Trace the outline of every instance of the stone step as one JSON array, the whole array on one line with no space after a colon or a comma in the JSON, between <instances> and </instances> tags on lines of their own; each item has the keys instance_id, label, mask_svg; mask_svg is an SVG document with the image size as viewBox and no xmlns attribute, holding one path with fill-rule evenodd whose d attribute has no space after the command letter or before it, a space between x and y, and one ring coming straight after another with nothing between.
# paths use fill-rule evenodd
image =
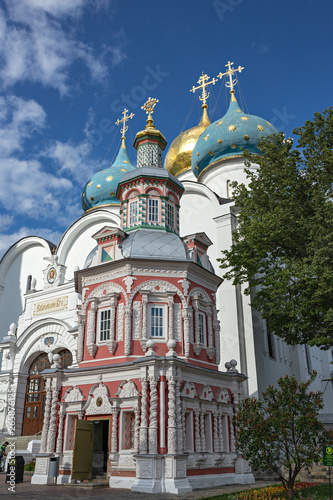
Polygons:
<instances>
[{"instance_id":1,"label":"stone step","mask_svg":"<svg viewBox=\"0 0 333 500\"><path fill-rule=\"evenodd\" d=\"M27 450L28 444L31 440L39 440L41 439L41 435L35 435L31 436L10 436L3 438L2 442L1 443L6 441L10 442L15 441L15 446L16 450Z\"/></svg>"}]
</instances>

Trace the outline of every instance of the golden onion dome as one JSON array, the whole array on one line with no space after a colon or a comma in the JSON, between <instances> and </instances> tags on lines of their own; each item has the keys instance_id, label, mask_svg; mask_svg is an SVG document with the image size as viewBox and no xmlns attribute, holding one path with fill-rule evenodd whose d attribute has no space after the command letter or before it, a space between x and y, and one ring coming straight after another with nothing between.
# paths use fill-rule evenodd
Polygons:
<instances>
[{"instance_id":1,"label":"golden onion dome","mask_svg":"<svg viewBox=\"0 0 333 500\"><path fill-rule=\"evenodd\" d=\"M202 107L203 111L201 119L198 125L183 132L177 137L174 140L169 148L165 158L164 168L173 175L176 176L183 172L191 169L191 160L192 152L198 139L202 133L211 123L208 117L206 103Z\"/></svg>"}]
</instances>

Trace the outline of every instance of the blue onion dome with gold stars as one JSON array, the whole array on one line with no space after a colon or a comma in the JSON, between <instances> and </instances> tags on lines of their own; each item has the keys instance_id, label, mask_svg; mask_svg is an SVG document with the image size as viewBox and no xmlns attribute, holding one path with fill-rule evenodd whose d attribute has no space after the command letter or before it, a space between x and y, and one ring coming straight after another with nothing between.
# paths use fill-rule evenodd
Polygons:
<instances>
[{"instance_id":1,"label":"blue onion dome with gold stars","mask_svg":"<svg viewBox=\"0 0 333 500\"><path fill-rule=\"evenodd\" d=\"M132 112L129 116L126 107L122 113L123 117L117 120L116 125L122 124L120 131L122 135L122 141L120 149L114 162L108 169L95 173L86 184L81 195L81 201L84 212L90 210L104 206L119 206L121 202L117 199L116 195L118 184L122 176L126 173L135 169L130 160L127 151L125 143L125 133L128 129L126 123L128 120L133 118L134 114Z\"/></svg>"},{"instance_id":2,"label":"blue onion dome with gold stars","mask_svg":"<svg viewBox=\"0 0 333 500\"><path fill-rule=\"evenodd\" d=\"M269 135L278 133L275 127L264 119L257 116L244 113L240 108L232 90L230 104L227 112L222 118L217 120L207 127L198 140L192 154L192 170L195 176L199 178L202 172L217 161L243 155L243 150L247 150L254 154L261 154L258 144L258 140Z\"/></svg>"},{"instance_id":3,"label":"blue onion dome with gold stars","mask_svg":"<svg viewBox=\"0 0 333 500\"><path fill-rule=\"evenodd\" d=\"M86 211L104 206L119 206L120 202L116 197L116 193L119 181L124 174L135 169L130 160L127 152L124 139L123 140L119 152L113 164L106 169L95 173L86 184L81 195L81 201L83 210Z\"/></svg>"}]
</instances>

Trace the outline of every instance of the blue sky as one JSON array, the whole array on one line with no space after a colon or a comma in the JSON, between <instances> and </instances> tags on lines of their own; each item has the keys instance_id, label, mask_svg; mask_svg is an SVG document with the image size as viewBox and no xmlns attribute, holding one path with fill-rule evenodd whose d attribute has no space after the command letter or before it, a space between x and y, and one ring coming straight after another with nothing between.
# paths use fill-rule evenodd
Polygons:
<instances>
[{"instance_id":1,"label":"blue sky","mask_svg":"<svg viewBox=\"0 0 333 500\"><path fill-rule=\"evenodd\" d=\"M186 0L162 2L146 0L0 0L0 255L18 239L28 235L38 235L57 243L65 229L82 214L80 194L85 183L99 168L109 148L103 167L107 167L117 153L120 143L120 134L114 124L125 106L135 114L127 134L127 147L131 160L135 163L135 151L132 147L132 140L145 123L145 114L140 108L149 95L159 99L154 116L156 125L166 137L169 145L181 131L198 123L201 113L198 95L189 92L203 71L212 77L224 70L228 59L245 68L240 75L236 96L248 112L261 116L291 137L292 130L332 104L332 57L333 5L326 0ZM208 104L210 120L214 120L226 113L227 91L220 81L212 89Z\"/></svg>"}]
</instances>

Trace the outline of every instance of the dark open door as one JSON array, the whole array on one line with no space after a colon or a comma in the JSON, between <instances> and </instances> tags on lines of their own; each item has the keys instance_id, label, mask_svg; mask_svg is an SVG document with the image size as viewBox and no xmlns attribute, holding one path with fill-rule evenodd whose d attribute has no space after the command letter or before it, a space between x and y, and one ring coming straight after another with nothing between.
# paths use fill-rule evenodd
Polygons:
<instances>
[{"instance_id":1,"label":"dark open door","mask_svg":"<svg viewBox=\"0 0 333 500\"><path fill-rule=\"evenodd\" d=\"M92 480L92 464L94 440L94 427L93 422L82 420L76 420L73 452L72 473L71 478L78 480Z\"/></svg>"}]
</instances>

